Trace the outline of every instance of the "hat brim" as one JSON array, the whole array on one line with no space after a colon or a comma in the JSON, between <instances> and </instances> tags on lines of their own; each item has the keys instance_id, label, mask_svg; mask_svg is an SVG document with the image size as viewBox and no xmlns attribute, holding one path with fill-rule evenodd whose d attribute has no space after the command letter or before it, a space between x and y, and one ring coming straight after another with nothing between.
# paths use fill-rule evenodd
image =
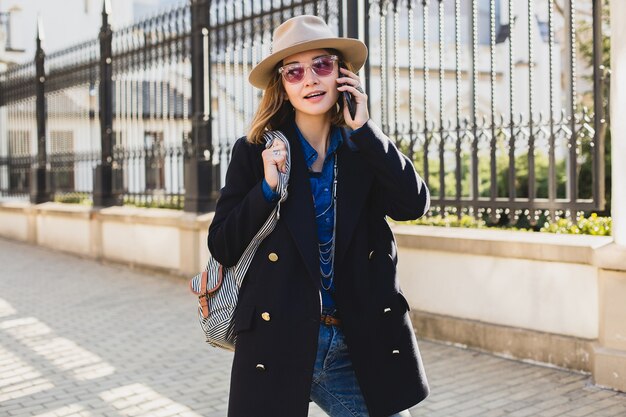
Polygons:
<instances>
[{"instance_id":1,"label":"hat brim","mask_svg":"<svg viewBox=\"0 0 626 417\"><path fill-rule=\"evenodd\" d=\"M252 70L249 75L249 82L254 86L260 89L265 89L268 85L277 64L285 58L291 55L309 50L318 49L336 49L342 53L344 61L349 62L353 67L355 72L359 70L364 64L367 58L368 52L367 46L359 40L350 38L325 38L302 42L276 52L270 55L258 63Z\"/></svg>"}]
</instances>

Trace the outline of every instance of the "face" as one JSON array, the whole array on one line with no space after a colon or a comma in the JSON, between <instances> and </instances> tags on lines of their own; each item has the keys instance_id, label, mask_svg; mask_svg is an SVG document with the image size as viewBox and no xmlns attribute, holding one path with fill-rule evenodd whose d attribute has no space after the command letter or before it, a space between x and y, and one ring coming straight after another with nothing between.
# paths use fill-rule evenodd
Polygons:
<instances>
[{"instance_id":1,"label":"face","mask_svg":"<svg viewBox=\"0 0 626 417\"><path fill-rule=\"evenodd\" d=\"M287 81L282 76L282 83L288 99L296 110L305 114L312 115L323 115L336 105L339 94L336 81L338 74L338 61L333 62L332 72L327 76L316 74L311 67L315 58L331 55L325 49L317 49L294 54L284 59L282 64L283 66L295 63L304 64L304 75L301 81L293 83ZM318 68L323 69L323 65L318 61Z\"/></svg>"}]
</instances>

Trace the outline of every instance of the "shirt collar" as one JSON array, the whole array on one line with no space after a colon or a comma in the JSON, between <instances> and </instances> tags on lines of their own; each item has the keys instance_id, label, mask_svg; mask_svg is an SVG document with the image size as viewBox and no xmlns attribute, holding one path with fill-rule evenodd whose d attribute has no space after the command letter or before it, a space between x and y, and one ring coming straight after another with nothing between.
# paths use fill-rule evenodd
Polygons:
<instances>
[{"instance_id":1,"label":"shirt collar","mask_svg":"<svg viewBox=\"0 0 626 417\"><path fill-rule=\"evenodd\" d=\"M308 168L310 168L317 158L318 154L316 150L312 147L304 137L301 132L299 128L295 124L295 128L302 147L306 163ZM343 141L343 137L339 128L335 126L331 126L330 141L326 157L327 157L336 151Z\"/></svg>"}]
</instances>

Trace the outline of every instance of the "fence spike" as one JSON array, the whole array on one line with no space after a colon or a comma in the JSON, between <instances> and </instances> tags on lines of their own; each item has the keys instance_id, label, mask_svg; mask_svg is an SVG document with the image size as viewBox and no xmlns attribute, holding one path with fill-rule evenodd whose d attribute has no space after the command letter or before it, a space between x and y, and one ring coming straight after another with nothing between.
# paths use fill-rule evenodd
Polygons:
<instances>
[{"instance_id":1,"label":"fence spike","mask_svg":"<svg viewBox=\"0 0 626 417\"><path fill-rule=\"evenodd\" d=\"M37 29L36 38L38 42L38 44L45 39L45 36L43 26L43 21L42 17L38 13L37 18Z\"/></svg>"},{"instance_id":2,"label":"fence spike","mask_svg":"<svg viewBox=\"0 0 626 417\"><path fill-rule=\"evenodd\" d=\"M111 4L110 0L103 0L102 16L104 17L107 16L107 17L111 15Z\"/></svg>"}]
</instances>

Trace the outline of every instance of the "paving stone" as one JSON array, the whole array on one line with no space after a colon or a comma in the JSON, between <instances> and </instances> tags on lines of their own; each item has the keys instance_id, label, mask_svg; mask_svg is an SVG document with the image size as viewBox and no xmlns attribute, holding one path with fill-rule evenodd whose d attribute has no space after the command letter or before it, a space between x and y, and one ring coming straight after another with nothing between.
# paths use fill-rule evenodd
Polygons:
<instances>
[{"instance_id":1,"label":"paving stone","mask_svg":"<svg viewBox=\"0 0 626 417\"><path fill-rule=\"evenodd\" d=\"M137 272L118 265L104 264L0 238L0 402L0 416L109 417L138 416L160 417L222 417L226 414L232 353L212 348L203 342L192 298L187 289L187 281L159 274ZM432 393L424 402L410 410L412 417L546 417L565 416L626 417L626 395L591 385L589 375L533 365L440 343L420 339L420 345ZM327 415L312 402L309 406L309 417L323 417ZM33 288L45 296L33 300Z\"/></svg>"},{"instance_id":2,"label":"paving stone","mask_svg":"<svg viewBox=\"0 0 626 417\"><path fill-rule=\"evenodd\" d=\"M597 415L599 417L622 417L626 416L626 405L623 400L621 404L617 404L608 408L606 408L597 412L594 412L594 417Z\"/></svg>"},{"instance_id":3,"label":"paving stone","mask_svg":"<svg viewBox=\"0 0 626 417\"><path fill-rule=\"evenodd\" d=\"M516 411L507 414L508 417L526 417L535 416L540 410L534 407L530 406L526 407L524 407L519 409Z\"/></svg>"},{"instance_id":4,"label":"paving stone","mask_svg":"<svg viewBox=\"0 0 626 417\"><path fill-rule=\"evenodd\" d=\"M483 417L500 417L509 415L507 413L507 412L501 409L492 409L494 410L487 411L480 416Z\"/></svg>"}]
</instances>

